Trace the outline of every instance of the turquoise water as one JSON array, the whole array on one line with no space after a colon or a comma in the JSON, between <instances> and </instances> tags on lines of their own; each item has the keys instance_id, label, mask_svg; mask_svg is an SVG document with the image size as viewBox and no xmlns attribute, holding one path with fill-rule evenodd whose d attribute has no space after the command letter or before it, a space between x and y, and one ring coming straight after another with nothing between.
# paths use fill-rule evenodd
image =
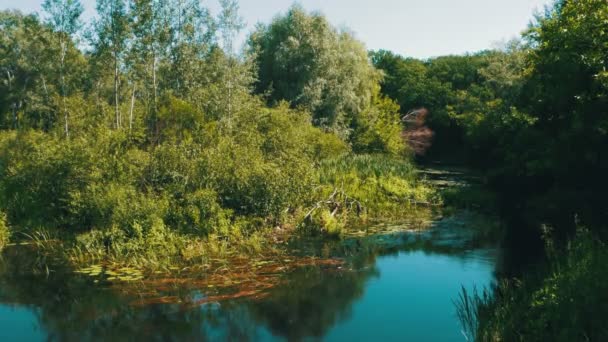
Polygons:
<instances>
[{"instance_id":1,"label":"turquoise water","mask_svg":"<svg viewBox=\"0 0 608 342\"><path fill-rule=\"evenodd\" d=\"M46 333L40 329L36 312L37 309L25 307L18 305L0 305L0 341L41 341L46 339Z\"/></svg>"},{"instance_id":2,"label":"turquoise water","mask_svg":"<svg viewBox=\"0 0 608 342\"><path fill-rule=\"evenodd\" d=\"M314 254L329 250L330 257L346 260L344 267L332 268L309 266L281 275L280 284L267 290L266 296L258 299L240 299L209 303L192 307L183 304L205 297L204 291L183 291L175 288L175 295L182 299L176 303L139 306L131 305L137 294L125 294L113 288L95 285L88 279L72 275L31 275L18 266L16 261L5 260L0 276L0 341L89 340L132 340L287 341L464 341L454 304L463 286L482 288L494 281L494 272L498 251L494 248L470 243L468 234L458 229L442 229L439 233L417 233L405 232L365 238L353 238L340 242L323 243L309 252Z\"/></svg>"},{"instance_id":3,"label":"turquoise water","mask_svg":"<svg viewBox=\"0 0 608 342\"><path fill-rule=\"evenodd\" d=\"M331 329L325 337L326 341L355 341L359 340L372 341L378 340L391 341L463 341L464 337L461 332L460 322L456 319L456 312L453 303L462 286L469 288L487 286L492 280L493 256L486 251L477 251L457 256L452 256L414 251L416 252L402 252L394 256L380 258L376 265L379 271L378 278L370 280L366 286L365 294L361 299L353 304L351 316Z\"/></svg>"}]
</instances>

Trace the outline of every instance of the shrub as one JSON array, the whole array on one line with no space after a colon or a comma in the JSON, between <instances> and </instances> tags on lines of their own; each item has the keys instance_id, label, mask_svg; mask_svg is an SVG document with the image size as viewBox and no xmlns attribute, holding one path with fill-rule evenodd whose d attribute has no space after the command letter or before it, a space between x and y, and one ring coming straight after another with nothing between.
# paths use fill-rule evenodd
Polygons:
<instances>
[{"instance_id":1,"label":"shrub","mask_svg":"<svg viewBox=\"0 0 608 342\"><path fill-rule=\"evenodd\" d=\"M92 156L80 140L68 142L40 132L32 131L23 132L3 132L0 137L0 202L11 222L22 227L37 226L55 227L64 226L75 227L71 216L70 203L74 195L81 193L92 180L97 176L92 163Z\"/></svg>"}]
</instances>

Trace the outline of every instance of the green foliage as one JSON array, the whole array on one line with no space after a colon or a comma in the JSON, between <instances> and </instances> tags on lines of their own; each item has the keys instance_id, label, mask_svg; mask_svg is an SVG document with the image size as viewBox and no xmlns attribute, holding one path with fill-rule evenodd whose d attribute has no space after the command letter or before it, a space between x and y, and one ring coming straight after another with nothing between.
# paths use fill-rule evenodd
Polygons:
<instances>
[{"instance_id":1,"label":"green foliage","mask_svg":"<svg viewBox=\"0 0 608 342\"><path fill-rule=\"evenodd\" d=\"M321 163L319 174L319 180L324 192L329 194L337 189L345 193L347 197L357 201L375 215L393 214L397 215L418 204L427 205L435 201L435 193L428 185L418 180L414 167L409 161L385 155L353 155L340 158L327 160Z\"/></svg>"},{"instance_id":2,"label":"green foliage","mask_svg":"<svg viewBox=\"0 0 608 342\"><path fill-rule=\"evenodd\" d=\"M344 232L346 221L343 217L337 217L331 212L327 209L323 209L314 213L311 219L313 225L317 225L318 229L320 229L330 237L339 237Z\"/></svg>"},{"instance_id":3,"label":"green foliage","mask_svg":"<svg viewBox=\"0 0 608 342\"><path fill-rule=\"evenodd\" d=\"M78 263L91 259L151 265L199 259L210 254L228 254L238 245L246 252L259 253L268 227L295 227L308 207L340 187L339 197L351 206L334 213L321 210L313 216L330 236L341 234L356 202L360 216L367 215L363 208L398 211L402 203L427 200L431 190L416 181L411 164L397 159L404 155L398 104L379 94L380 73L371 65L364 47L351 34L333 28L324 16L307 13L295 5L287 14L252 34L250 54L236 54L232 44L242 26L236 0L221 1L222 11L215 19L198 1L98 0L97 13L86 42L80 40L82 6L78 0L47 0L43 24L38 17L0 11L0 67L3 79L0 83L0 211L5 212L12 229L34 237L49 258L54 253ZM348 155L352 152L386 154L392 157ZM85 44L91 48L86 53L76 48Z\"/></svg>"},{"instance_id":4,"label":"green foliage","mask_svg":"<svg viewBox=\"0 0 608 342\"><path fill-rule=\"evenodd\" d=\"M258 27L250 39L250 52L254 57L258 72L257 93L268 94L271 103L283 100L289 101L293 107L301 107L311 112L315 125L330 129L345 137L349 135L349 126L354 119L371 105L371 98L379 78L378 72L370 65L364 46L353 38L351 34L339 31L332 27L325 17L319 14L309 14L296 4L285 15L276 17L270 25Z\"/></svg>"},{"instance_id":5,"label":"green foliage","mask_svg":"<svg viewBox=\"0 0 608 342\"><path fill-rule=\"evenodd\" d=\"M374 101L373 105L367 110L361 113L357 118L355 122L356 127L352 138L353 150L358 153L384 153L396 155L402 154L405 150L404 141L402 137L402 127L400 122L399 107L395 102L385 97L378 96Z\"/></svg>"},{"instance_id":6,"label":"green foliage","mask_svg":"<svg viewBox=\"0 0 608 342\"><path fill-rule=\"evenodd\" d=\"M145 228L135 221L128 232L116 226L106 230L93 230L77 235L73 246L68 252L70 259L76 262L88 262L107 259L121 263L151 267L165 266L174 262L181 250L188 242L185 236L180 235L164 226L162 220L156 219L151 222L151 226Z\"/></svg>"},{"instance_id":7,"label":"green foliage","mask_svg":"<svg viewBox=\"0 0 608 342\"><path fill-rule=\"evenodd\" d=\"M265 217L269 215L276 218L286 209L297 207L309 193L314 169L313 156L327 154L322 145L316 143L313 139L319 136L320 132L309 124L309 118L306 114L281 107L274 109L263 108L259 103L253 103L249 109L234 116L231 123L221 122L218 130L230 133L219 136L213 145L205 151L204 163L201 167L211 188L218 192L223 206L233 210L238 214Z\"/></svg>"},{"instance_id":8,"label":"green foliage","mask_svg":"<svg viewBox=\"0 0 608 342\"><path fill-rule=\"evenodd\" d=\"M2 82L0 82L0 128L6 129L11 128L33 127L48 129L63 120L60 110L60 94L73 94L77 86L82 86L83 72L85 65L84 59L71 40L65 40L63 46L59 48L58 43L62 35L41 24L36 16L30 15L26 16L16 12L2 11L0 15L0 26L4 32L0 40L0 68L2 72ZM68 65L61 71L55 66L55 57L64 55L64 59Z\"/></svg>"},{"instance_id":9,"label":"green foliage","mask_svg":"<svg viewBox=\"0 0 608 342\"><path fill-rule=\"evenodd\" d=\"M187 102L174 97L167 97L160 106L156 118L156 129L161 133L156 137L162 142L172 141L179 142L184 141L192 140L192 133L199 131L202 128L196 127L204 123L203 114Z\"/></svg>"},{"instance_id":10,"label":"green foliage","mask_svg":"<svg viewBox=\"0 0 608 342\"><path fill-rule=\"evenodd\" d=\"M424 106L430 113L428 123L435 133L431 155L438 156L445 152L460 153L470 163L486 172L488 184L500 193L502 203L519 202L536 222L549 222L566 235L573 233L575 215L592 229L605 230L606 211L602 209L603 195L608 183L603 175L608 167L600 154L606 147L606 121L603 115L608 109L604 76L607 36L606 5L603 0L578 2L558 1L534 22L523 37L524 43L513 41L498 50L463 56L446 56L423 61L405 58L383 51L372 53L372 62L386 73L381 91L400 104L403 112ZM521 207L512 211L522 211Z\"/></svg>"},{"instance_id":11,"label":"green foliage","mask_svg":"<svg viewBox=\"0 0 608 342\"><path fill-rule=\"evenodd\" d=\"M608 122L604 114L608 111L607 85L602 76L606 69L605 57L608 52L608 10L604 1L592 0L578 2L560 1L532 26L526 37L534 48L530 58L530 76L524 90L528 95L524 104L537 121L532 132L536 135L539 150L544 151L544 155L536 160L524 158L529 174L538 177L550 176L552 180L540 192L543 201L551 201L557 210L546 214L551 215L560 214L566 207L570 213L569 231L571 235L574 224L573 214L578 214L581 222L594 229L601 228L605 233L606 212L603 208L604 199L602 194L608 187L608 183L603 175L608 167L606 160L601 155L607 146Z\"/></svg>"},{"instance_id":12,"label":"green foliage","mask_svg":"<svg viewBox=\"0 0 608 342\"><path fill-rule=\"evenodd\" d=\"M592 340L603 340L608 337L604 318L608 312L608 282L606 278L608 255L605 245L591 237L588 233L581 233L575 240L563 256L555 256L551 258L548 269L530 273L522 279L503 283L494 290L494 296L478 294L469 299L476 305L473 319L477 321L475 332L479 341L549 340L557 341Z\"/></svg>"},{"instance_id":13,"label":"green foliage","mask_svg":"<svg viewBox=\"0 0 608 342\"><path fill-rule=\"evenodd\" d=\"M77 223L70 214L72 199L85 191L87 184L96 177L96 173L92 166L92 155L79 144L71 143L36 131L24 132L3 132L0 138L0 186L2 199L1 203L9 218L15 225L27 227L68 225L73 228Z\"/></svg>"}]
</instances>

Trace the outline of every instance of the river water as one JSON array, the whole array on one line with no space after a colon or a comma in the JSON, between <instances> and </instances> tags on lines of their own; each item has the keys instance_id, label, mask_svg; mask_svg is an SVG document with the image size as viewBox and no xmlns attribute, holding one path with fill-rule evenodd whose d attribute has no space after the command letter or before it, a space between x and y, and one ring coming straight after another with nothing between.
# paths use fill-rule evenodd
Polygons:
<instances>
[{"instance_id":1,"label":"river water","mask_svg":"<svg viewBox=\"0 0 608 342\"><path fill-rule=\"evenodd\" d=\"M340 263L309 264L273 275L277 281L256 296L232 297L209 297L210 286L199 288L174 286L162 289L165 302L140 300L150 291L144 287L137 291L124 291L107 283L98 283L83 275L55 272L48 274L31 274L16 261L5 258L0 274L0 341L86 340L237 341L297 341L301 340L342 341L465 341L454 303L463 287L470 289L491 285L500 251L491 245L476 242L465 216L460 218L439 219L424 230L412 231L410 225L388 225L339 241L295 241L292 248L302 254L313 254L325 260L339 260Z\"/></svg>"}]
</instances>

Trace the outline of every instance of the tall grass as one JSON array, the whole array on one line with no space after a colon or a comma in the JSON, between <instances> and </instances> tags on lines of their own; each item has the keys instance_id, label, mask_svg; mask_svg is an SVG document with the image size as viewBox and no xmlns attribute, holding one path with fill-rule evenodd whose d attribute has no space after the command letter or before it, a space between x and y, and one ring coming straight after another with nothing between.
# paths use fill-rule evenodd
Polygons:
<instances>
[{"instance_id":1,"label":"tall grass","mask_svg":"<svg viewBox=\"0 0 608 342\"><path fill-rule=\"evenodd\" d=\"M463 336L468 341L477 341L477 334L479 323L480 313L483 308L487 307L492 299L490 290L484 289L480 293L475 286L470 293L463 285L458 297L454 302L456 309L458 318L461 323Z\"/></svg>"},{"instance_id":2,"label":"tall grass","mask_svg":"<svg viewBox=\"0 0 608 342\"><path fill-rule=\"evenodd\" d=\"M431 205L438 201L437 194L430 185L418 177L413 164L408 160L401 158L384 155L347 155L340 158L328 160L321 163L319 170L319 183L327 189L337 188L343 191L350 197L360 202L369 210L372 215L385 215L389 213L397 214L405 209L415 205Z\"/></svg>"},{"instance_id":3,"label":"tall grass","mask_svg":"<svg viewBox=\"0 0 608 342\"><path fill-rule=\"evenodd\" d=\"M319 185L316 189L314 196L316 202L305 217L306 226L318 229L330 235L341 235L348 225L348 221L359 219L381 218L385 220L396 219L411 213L411 210L419 206L430 206L438 203L438 195L430 185L418 177L414 166L409 160L393 156L383 155L344 155L338 158L325 160L321 162L318 168L318 179Z\"/></svg>"},{"instance_id":4,"label":"tall grass","mask_svg":"<svg viewBox=\"0 0 608 342\"><path fill-rule=\"evenodd\" d=\"M459 317L468 336L479 341L608 341L608 326L605 321L608 316L608 250L604 243L592 237L589 233L581 232L566 250L553 256L544 269L526 274L522 279L504 281L493 290L492 294L463 291L457 304Z\"/></svg>"}]
</instances>

